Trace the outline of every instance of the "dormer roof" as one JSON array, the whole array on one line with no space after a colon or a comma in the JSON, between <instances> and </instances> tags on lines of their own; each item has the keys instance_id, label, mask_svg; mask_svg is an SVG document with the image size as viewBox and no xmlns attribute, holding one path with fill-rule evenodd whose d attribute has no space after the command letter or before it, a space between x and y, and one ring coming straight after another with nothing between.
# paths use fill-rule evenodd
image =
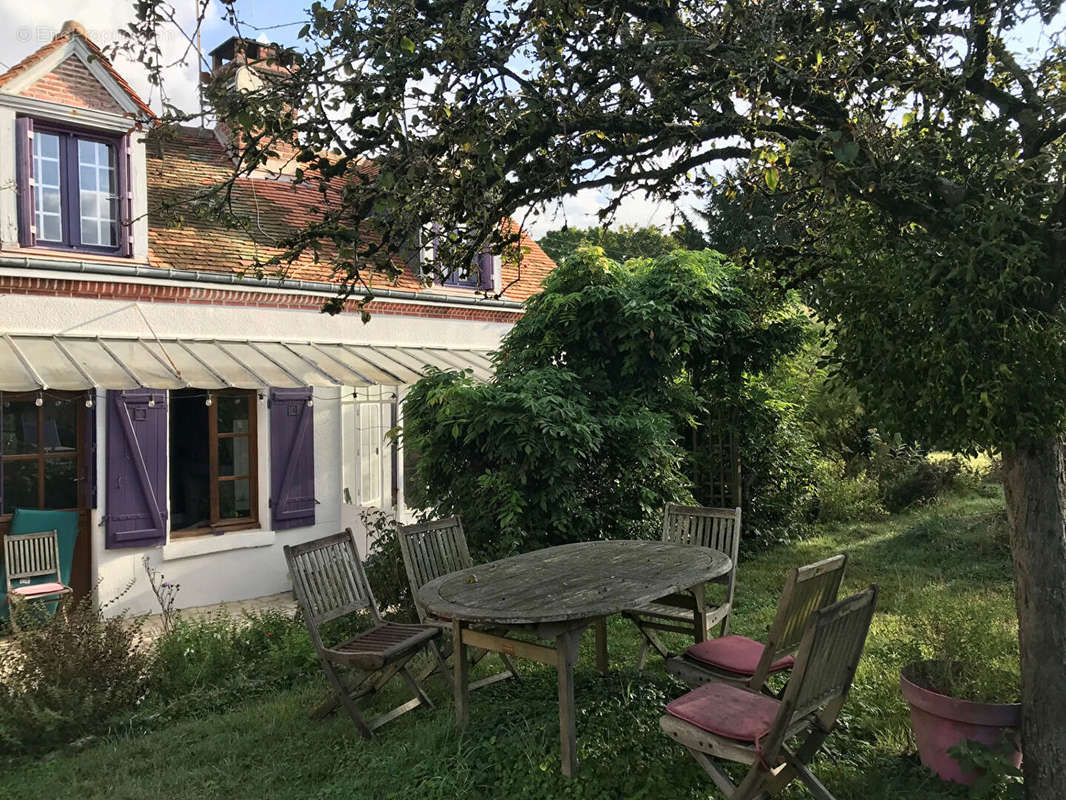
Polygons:
<instances>
[{"instance_id":1,"label":"dormer roof","mask_svg":"<svg viewBox=\"0 0 1066 800\"><path fill-rule=\"evenodd\" d=\"M125 114L144 119L154 119L154 113L122 76L116 71L99 47L89 39L83 26L75 21L67 21L54 39L0 75L0 92L35 97L71 105L80 105L94 110Z\"/></svg>"}]
</instances>

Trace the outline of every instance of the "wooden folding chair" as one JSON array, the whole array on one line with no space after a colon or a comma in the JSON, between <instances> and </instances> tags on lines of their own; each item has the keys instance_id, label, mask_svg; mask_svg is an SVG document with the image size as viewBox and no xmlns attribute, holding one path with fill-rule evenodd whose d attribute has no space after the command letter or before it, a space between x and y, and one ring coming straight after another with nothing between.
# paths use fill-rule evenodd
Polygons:
<instances>
[{"instance_id":1,"label":"wooden folding chair","mask_svg":"<svg viewBox=\"0 0 1066 800\"><path fill-rule=\"evenodd\" d=\"M440 629L433 626L397 624L381 618L363 568L351 530L283 548L293 584L294 592L319 659L334 695L311 714L321 718L342 704L365 739L370 738L381 725L421 705L434 706L407 667L408 662L440 635ZM371 720L365 720L355 701L373 694L385 686L397 673L405 680L414 695L413 699ZM366 610L375 622L372 628L338 644L324 644L320 628L327 622ZM345 684L337 668L346 667L363 674L352 687Z\"/></svg>"},{"instance_id":2,"label":"wooden folding chair","mask_svg":"<svg viewBox=\"0 0 1066 800\"><path fill-rule=\"evenodd\" d=\"M454 516L442 520L407 526L398 526L399 543L417 612L422 624L435 626L450 631L452 627L452 621L431 615L419 600L418 593L423 585L441 576L473 566L460 518ZM472 683L468 688L476 689L517 675L514 665L507 654L499 653L506 670ZM439 669L450 679L450 675L445 658L438 651L439 665L430 668L424 677ZM476 665L489 651L479 650L474 653L471 666Z\"/></svg>"},{"instance_id":3,"label":"wooden folding chair","mask_svg":"<svg viewBox=\"0 0 1066 800\"><path fill-rule=\"evenodd\" d=\"M3 536L4 561L6 578L5 597L9 604L10 620L13 628L17 629L17 602L55 601L72 592L71 588L62 582L59 557L58 531L52 530L43 532ZM55 580L33 582L34 578L50 578Z\"/></svg>"},{"instance_id":4,"label":"wooden folding chair","mask_svg":"<svg viewBox=\"0 0 1066 800\"><path fill-rule=\"evenodd\" d=\"M628 609L622 613L639 628L644 640L638 662L638 670L644 670L649 648L653 648L666 660L671 655L656 631L674 632L692 635L697 643L704 641L706 631L716 624L720 625L719 636L725 636L728 632L735 590L741 528L741 507L732 509L682 505L670 503L664 510L662 542L713 548L729 556L732 562L732 570L714 581L726 585L726 596L723 603L705 607L702 626L695 621L694 608L675 606L665 598L635 609Z\"/></svg>"},{"instance_id":5,"label":"wooden folding chair","mask_svg":"<svg viewBox=\"0 0 1066 800\"><path fill-rule=\"evenodd\" d=\"M724 682L710 681L667 705L667 713L659 720L664 733L684 746L729 800L753 800L773 794L797 777L818 800L835 800L826 787L810 772L808 765L833 729L848 694L867 637L877 598L876 585L865 591L816 612L806 626L789 685L780 699ZM750 769L737 785L720 769L717 759L750 764Z\"/></svg>"},{"instance_id":6,"label":"wooden folding chair","mask_svg":"<svg viewBox=\"0 0 1066 800\"><path fill-rule=\"evenodd\" d=\"M793 655L798 647L812 613L836 602L847 562L847 554L838 555L789 571L766 643L738 635L728 635L691 646L682 655L667 659L666 669L694 688L711 680L725 681L756 690L762 689L770 675L790 670L794 662Z\"/></svg>"}]
</instances>

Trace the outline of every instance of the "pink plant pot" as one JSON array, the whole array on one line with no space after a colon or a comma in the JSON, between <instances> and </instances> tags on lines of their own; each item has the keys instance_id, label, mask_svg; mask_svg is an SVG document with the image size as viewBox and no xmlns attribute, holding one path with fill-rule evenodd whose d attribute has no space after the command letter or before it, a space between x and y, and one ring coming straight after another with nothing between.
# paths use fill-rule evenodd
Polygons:
<instances>
[{"instance_id":1,"label":"pink plant pot","mask_svg":"<svg viewBox=\"0 0 1066 800\"><path fill-rule=\"evenodd\" d=\"M1004 730L1017 730L1021 723L1021 704L1002 704L980 703L957 699L924 688L908 680L906 667L901 673L901 685L903 696L909 703L912 723L921 763L938 774L941 779L971 786L977 777L976 773L964 773L959 764L947 751L964 740L975 741L991 747L1000 747ZM1011 755L1012 763L1020 767L1023 755L1016 749Z\"/></svg>"}]
</instances>

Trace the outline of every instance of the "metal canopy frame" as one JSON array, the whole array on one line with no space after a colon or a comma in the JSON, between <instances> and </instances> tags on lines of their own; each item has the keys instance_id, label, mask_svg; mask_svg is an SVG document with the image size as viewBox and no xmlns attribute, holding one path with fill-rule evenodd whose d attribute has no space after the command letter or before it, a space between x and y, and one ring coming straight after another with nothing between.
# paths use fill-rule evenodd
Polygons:
<instances>
[{"instance_id":1,"label":"metal canopy frame","mask_svg":"<svg viewBox=\"0 0 1066 800\"><path fill-rule=\"evenodd\" d=\"M0 333L0 391L119 389L243 388L402 385L413 383L429 368L469 370L477 380L488 381L493 377L489 350L386 344L361 344L308 340L292 341L182 337L149 338L132 336L65 335Z\"/></svg>"}]
</instances>

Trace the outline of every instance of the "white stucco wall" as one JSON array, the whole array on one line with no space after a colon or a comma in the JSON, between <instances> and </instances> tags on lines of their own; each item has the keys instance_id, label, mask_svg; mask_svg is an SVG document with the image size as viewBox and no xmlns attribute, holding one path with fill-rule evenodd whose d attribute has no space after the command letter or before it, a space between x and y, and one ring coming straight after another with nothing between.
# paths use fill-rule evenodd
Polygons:
<instances>
[{"instance_id":1,"label":"white stucco wall","mask_svg":"<svg viewBox=\"0 0 1066 800\"><path fill-rule=\"evenodd\" d=\"M92 515L91 537L94 578L100 580L100 600L107 602L133 583L120 602L108 608L111 614L124 609L136 613L159 611L147 583L142 560L144 556L171 581L182 585L176 601L180 608L268 595L290 588L281 547L358 525L358 507L343 504L344 483L354 481L355 442L350 388L315 388L314 414L316 526L275 532L269 525L269 415L262 391L258 411L259 462L258 469L261 529L176 539L161 547L106 550L101 520L107 509L105 470L106 413L97 412L97 507ZM98 334L179 336L334 341L357 343L495 348L509 324L377 315L365 326L356 314L329 317L314 311L255 309L232 307L97 300L8 295L0 297L0 326L8 333L57 333ZM96 408L105 408L101 391ZM365 552L366 540L360 535L359 545Z\"/></svg>"}]
</instances>

